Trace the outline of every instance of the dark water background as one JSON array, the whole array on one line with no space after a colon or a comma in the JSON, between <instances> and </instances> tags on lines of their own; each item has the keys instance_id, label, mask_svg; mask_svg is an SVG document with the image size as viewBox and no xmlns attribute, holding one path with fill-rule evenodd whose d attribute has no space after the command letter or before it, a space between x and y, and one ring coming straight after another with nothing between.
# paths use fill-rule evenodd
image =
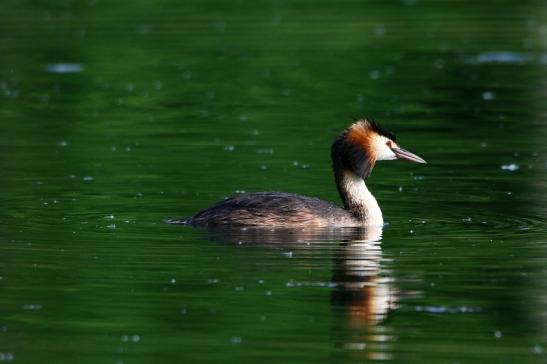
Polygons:
<instances>
[{"instance_id":1,"label":"dark water background","mask_svg":"<svg viewBox=\"0 0 547 364\"><path fill-rule=\"evenodd\" d=\"M543 363L547 361L547 233L546 228L547 142L547 9L544 1L119 1L6 1L0 3L0 362L43 363L257 363L358 363L389 360L399 363ZM187 216L224 197L247 191L282 190L338 201L330 171L329 148L332 140L354 117L369 115L397 134L401 145L427 159L427 165L382 161L368 180L389 224L378 242L379 231L227 231L212 233L163 223L166 219Z\"/></svg>"}]
</instances>

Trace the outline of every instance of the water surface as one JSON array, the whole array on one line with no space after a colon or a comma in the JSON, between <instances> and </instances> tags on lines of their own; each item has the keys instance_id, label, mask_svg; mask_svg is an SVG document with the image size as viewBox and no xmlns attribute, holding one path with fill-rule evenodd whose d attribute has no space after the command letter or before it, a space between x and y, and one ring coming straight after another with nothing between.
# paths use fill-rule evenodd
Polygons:
<instances>
[{"instance_id":1,"label":"water surface","mask_svg":"<svg viewBox=\"0 0 547 364\"><path fill-rule=\"evenodd\" d=\"M312 2L302 0L249 2L184 1L106 3L97 1L4 2L0 7L0 251L0 361L72 363L228 362L345 363L384 361L408 363L543 363L546 355L547 172L545 87L546 83L545 6L535 1L494 4L469 1L368 1ZM428 165L381 161L367 183L379 201L389 225L382 231L359 229L297 231L239 230L209 232L165 223L167 219L188 216L222 198L247 191L277 190L298 193L339 202L330 171L329 149L331 141L354 117L370 115L398 135L398 143L428 160Z\"/></svg>"}]
</instances>

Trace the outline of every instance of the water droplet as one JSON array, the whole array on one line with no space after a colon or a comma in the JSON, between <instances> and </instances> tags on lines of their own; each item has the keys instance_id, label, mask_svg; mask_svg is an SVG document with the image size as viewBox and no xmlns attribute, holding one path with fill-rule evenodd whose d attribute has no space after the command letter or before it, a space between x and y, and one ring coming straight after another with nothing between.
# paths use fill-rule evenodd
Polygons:
<instances>
[{"instance_id":1,"label":"water droplet","mask_svg":"<svg viewBox=\"0 0 547 364\"><path fill-rule=\"evenodd\" d=\"M490 101L494 99L496 95L495 94L494 92L490 91L486 91L482 93L482 99L486 101Z\"/></svg>"},{"instance_id":2,"label":"water droplet","mask_svg":"<svg viewBox=\"0 0 547 364\"><path fill-rule=\"evenodd\" d=\"M236 336L235 336L231 338L230 341L233 344L241 344L243 340L242 341L242 337Z\"/></svg>"},{"instance_id":3,"label":"water droplet","mask_svg":"<svg viewBox=\"0 0 547 364\"><path fill-rule=\"evenodd\" d=\"M39 304L27 304L23 305L23 307L24 310L28 310L35 311L43 309L41 308L43 307Z\"/></svg>"},{"instance_id":4,"label":"water droplet","mask_svg":"<svg viewBox=\"0 0 547 364\"><path fill-rule=\"evenodd\" d=\"M258 148L260 149L256 149L256 153L259 154L272 154L274 153L274 149L272 148Z\"/></svg>"},{"instance_id":5,"label":"water droplet","mask_svg":"<svg viewBox=\"0 0 547 364\"><path fill-rule=\"evenodd\" d=\"M386 30L385 26L381 25L374 27L374 32L377 37L383 37L385 35L386 31Z\"/></svg>"},{"instance_id":6,"label":"water droplet","mask_svg":"<svg viewBox=\"0 0 547 364\"><path fill-rule=\"evenodd\" d=\"M48 73L63 74L78 73L83 71L83 65L78 63L52 63L54 64L50 64L46 65L46 70Z\"/></svg>"},{"instance_id":7,"label":"water droplet","mask_svg":"<svg viewBox=\"0 0 547 364\"><path fill-rule=\"evenodd\" d=\"M513 163L511 164L502 165L501 168L503 170L511 171L511 172L519 170L521 168L516 164Z\"/></svg>"},{"instance_id":8,"label":"water droplet","mask_svg":"<svg viewBox=\"0 0 547 364\"><path fill-rule=\"evenodd\" d=\"M480 54L476 58L476 62L481 63L522 63L528 60L529 56L513 52L485 52Z\"/></svg>"},{"instance_id":9,"label":"water droplet","mask_svg":"<svg viewBox=\"0 0 547 364\"><path fill-rule=\"evenodd\" d=\"M222 22L219 22L214 24L214 29L219 32L221 33L225 32L226 28L226 23Z\"/></svg>"},{"instance_id":10,"label":"water droplet","mask_svg":"<svg viewBox=\"0 0 547 364\"><path fill-rule=\"evenodd\" d=\"M4 361L9 362L13 361L14 357L14 355L13 354L9 352L5 353L4 352L0 352L0 361Z\"/></svg>"},{"instance_id":11,"label":"water droplet","mask_svg":"<svg viewBox=\"0 0 547 364\"><path fill-rule=\"evenodd\" d=\"M434 64L435 66L435 68L440 69L444 68L445 62L443 59L437 59Z\"/></svg>"}]
</instances>

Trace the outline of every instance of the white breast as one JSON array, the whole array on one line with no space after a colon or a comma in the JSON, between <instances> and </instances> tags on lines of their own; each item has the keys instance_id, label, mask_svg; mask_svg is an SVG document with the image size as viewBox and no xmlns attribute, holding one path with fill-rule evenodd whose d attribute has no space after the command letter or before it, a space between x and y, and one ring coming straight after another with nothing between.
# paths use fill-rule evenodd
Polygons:
<instances>
[{"instance_id":1,"label":"white breast","mask_svg":"<svg viewBox=\"0 0 547 364\"><path fill-rule=\"evenodd\" d=\"M342 183L347 193L351 207L360 209L365 217L365 225L372 226L382 226L384 222L382 213L376 199L368 189L363 179L352 172L345 172Z\"/></svg>"}]
</instances>

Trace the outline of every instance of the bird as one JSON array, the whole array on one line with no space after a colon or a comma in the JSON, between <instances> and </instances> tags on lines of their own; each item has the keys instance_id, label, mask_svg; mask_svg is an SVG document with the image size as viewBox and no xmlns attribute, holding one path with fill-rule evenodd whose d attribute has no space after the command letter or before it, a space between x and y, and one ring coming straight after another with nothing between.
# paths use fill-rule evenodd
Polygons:
<instances>
[{"instance_id":1,"label":"bird","mask_svg":"<svg viewBox=\"0 0 547 364\"><path fill-rule=\"evenodd\" d=\"M424 159L404 149L397 144L395 135L370 118L362 118L350 124L334 141L331 147L332 167L335 183L344 207L317 198L282 192L258 192L241 194L219 202L186 219L173 220L169 222L207 228L223 227L308 228L384 226L384 221L382 212L376 199L367 187L366 182L377 162L398 159L418 163L427 163Z\"/></svg>"}]
</instances>

